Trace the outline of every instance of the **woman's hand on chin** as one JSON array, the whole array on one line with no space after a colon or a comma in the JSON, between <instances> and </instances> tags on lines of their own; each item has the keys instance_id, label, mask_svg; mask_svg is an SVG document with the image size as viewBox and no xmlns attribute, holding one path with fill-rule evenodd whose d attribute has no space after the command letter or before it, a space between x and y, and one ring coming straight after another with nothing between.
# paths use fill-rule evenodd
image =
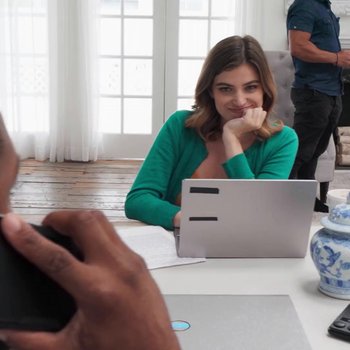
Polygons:
<instances>
[{"instance_id":1,"label":"woman's hand on chin","mask_svg":"<svg viewBox=\"0 0 350 350\"><path fill-rule=\"evenodd\" d=\"M222 138L224 144L227 160L241 153L253 143L256 137L254 132L258 131L261 127L266 117L266 112L260 107L256 108L247 110L243 117L230 120L225 123L223 127L223 131Z\"/></svg>"},{"instance_id":2,"label":"woman's hand on chin","mask_svg":"<svg viewBox=\"0 0 350 350\"><path fill-rule=\"evenodd\" d=\"M252 109L248 109L244 115L240 118L236 118L228 121L224 124L223 131L224 135L227 134L234 134L237 138L247 133L256 131L260 129L266 117L266 111L263 110L262 107L257 107Z\"/></svg>"}]
</instances>

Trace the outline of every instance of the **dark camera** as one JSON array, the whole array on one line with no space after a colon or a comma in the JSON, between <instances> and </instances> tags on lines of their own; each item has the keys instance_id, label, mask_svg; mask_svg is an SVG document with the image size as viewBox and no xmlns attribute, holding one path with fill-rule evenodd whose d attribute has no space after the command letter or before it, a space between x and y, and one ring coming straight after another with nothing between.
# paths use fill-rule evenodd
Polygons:
<instances>
[{"instance_id":1,"label":"dark camera","mask_svg":"<svg viewBox=\"0 0 350 350\"><path fill-rule=\"evenodd\" d=\"M0 233L0 329L7 329L28 330L39 331L57 331L63 328L68 322L76 311L76 305L74 299L61 287L18 253L7 242ZM81 259L81 254L71 239L56 232L51 228L42 226L32 225L37 231L48 239L65 248L78 258Z\"/></svg>"}]
</instances>

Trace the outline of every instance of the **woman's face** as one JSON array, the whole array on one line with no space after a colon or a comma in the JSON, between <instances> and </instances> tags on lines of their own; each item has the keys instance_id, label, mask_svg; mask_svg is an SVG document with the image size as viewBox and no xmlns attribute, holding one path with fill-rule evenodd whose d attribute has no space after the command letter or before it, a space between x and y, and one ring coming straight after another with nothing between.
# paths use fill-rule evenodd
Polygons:
<instances>
[{"instance_id":1,"label":"woman's face","mask_svg":"<svg viewBox=\"0 0 350 350\"><path fill-rule=\"evenodd\" d=\"M249 64L243 64L238 67L228 71L224 71L215 77L212 85L211 94L214 100L215 106L217 110L224 122L237 118L241 118L245 114L247 110L258 107L262 107L264 94L258 74L253 66Z\"/></svg>"}]
</instances>

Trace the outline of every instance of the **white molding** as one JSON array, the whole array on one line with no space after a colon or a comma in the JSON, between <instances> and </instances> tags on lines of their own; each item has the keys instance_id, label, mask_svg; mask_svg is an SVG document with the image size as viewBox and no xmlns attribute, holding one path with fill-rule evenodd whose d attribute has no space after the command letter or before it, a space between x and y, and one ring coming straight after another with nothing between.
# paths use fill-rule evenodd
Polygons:
<instances>
[{"instance_id":1,"label":"white molding","mask_svg":"<svg viewBox=\"0 0 350 350\"><path fill-rule=\"evenodd\" d=\"M332 2L331 0L332 6L332 11L338 16L350 16L350 1L348 0L333 0ZM288 9L291 4L294 0L285 0L285 13L287 14Z\"/></svg>"},{"instance_id":2,"label":"white molding","mask_svg":"<svg viewBox=\"0 0 350 350\"><path fill-rule=\"evenodd\" d=\"M338 38L340 39L342 49L350 49L350 36L346 36L348 37L342 37Z\"/></svg>"}]
</instances>

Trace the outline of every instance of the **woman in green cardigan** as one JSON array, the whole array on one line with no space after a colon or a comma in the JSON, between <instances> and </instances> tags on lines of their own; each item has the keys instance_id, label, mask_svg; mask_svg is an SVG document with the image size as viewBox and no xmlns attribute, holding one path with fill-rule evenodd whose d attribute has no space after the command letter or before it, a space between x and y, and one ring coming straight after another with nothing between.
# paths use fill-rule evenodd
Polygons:
<instances>
[{"instance_id":1,"label":"woman in green cardigan","mask_svg":"<svg viewBox=\"0 0 350 350\"><path fill-rule=\"evenodd\" d=\"M280 121L270 121L269 117L276 99L276 87L264 53L259 43L250 36L233 36L222 40L211 49L204 63L195 91L195 104L192 111L177 111L169 118L160 131L144 162L126 199L125 210L127 218L140 220L148 224L159 225L170 230L180 225L181 213L181 183L184 178L277 179L287 179L294 162L298 144L296 133Z\"/></svg>"}]
</instances>

